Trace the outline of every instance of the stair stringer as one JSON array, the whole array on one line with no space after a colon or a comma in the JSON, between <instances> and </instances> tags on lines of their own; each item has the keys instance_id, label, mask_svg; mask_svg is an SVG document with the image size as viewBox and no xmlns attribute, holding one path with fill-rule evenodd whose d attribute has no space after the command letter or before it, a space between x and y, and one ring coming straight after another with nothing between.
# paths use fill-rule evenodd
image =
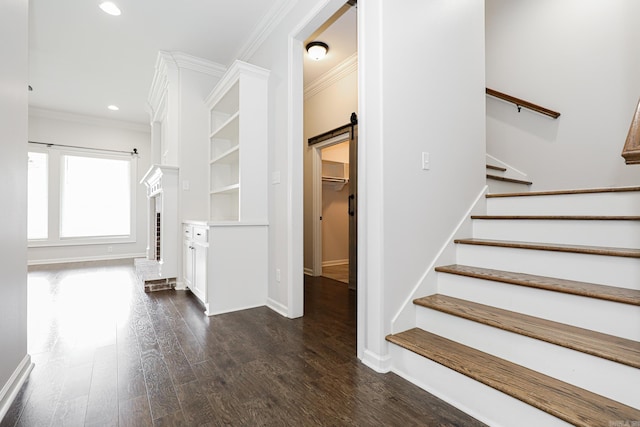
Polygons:
<instances>
[{"instance_id":1,"label":"stair stringer","mask_svg":"<svg viewBox=\"0 0 640 427\"><path fill-rule=\"evenodd\" d=\"M449 264L455 261L456 257L456 247L454 240L462 236L469 235L472 231L472 224L471 215L479 215L486 211L486 195L488 187L486 185L475 199L469 208L463 215L457 225L447 239L434 258L429 264L424 272L410 293L404 301L401 307L391 321L391 333L395 333L415 327L416 317L416 312L413 300L418 297L433 294L437 292L437 273L434 268L438 265Z\"/></svg>"}]
</instances>

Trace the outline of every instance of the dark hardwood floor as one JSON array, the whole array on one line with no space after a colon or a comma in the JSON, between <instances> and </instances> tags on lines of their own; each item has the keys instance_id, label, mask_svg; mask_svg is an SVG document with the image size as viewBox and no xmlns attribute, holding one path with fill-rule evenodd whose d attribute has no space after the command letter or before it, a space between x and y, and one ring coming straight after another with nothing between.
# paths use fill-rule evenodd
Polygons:
<instances>
[{"instance_id":1,"label":"dark hardwood floor","mask_svg":"<svg viewBox=\"0 0 640 427\"><path fill-rule=\"evenodd\" d=\"M145 294L136 282L132 263L108 262L31 268L29 274L29 348L35 367L0 426L187 426L210 425L254 426L373 425L406 426L477 426L479 422L393 374L379 374L364 366L355 356L355 294L342 283L324 278L305 278L305 317L293 320L287 319L265 307L212 317L205 316L199 303L189 291L163 291Z\"/></svg>"}]
</instances>

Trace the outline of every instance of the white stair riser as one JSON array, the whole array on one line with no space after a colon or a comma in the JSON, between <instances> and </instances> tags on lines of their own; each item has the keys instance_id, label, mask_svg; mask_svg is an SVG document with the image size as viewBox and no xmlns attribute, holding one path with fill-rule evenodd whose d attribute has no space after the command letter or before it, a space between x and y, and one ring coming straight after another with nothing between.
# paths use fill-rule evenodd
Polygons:
<instances>
[{"instance_id":1,"label":"white stair riser","mask_svg":"<svg viewBox=\"0 0 640 427\"><path fill-rule=\"evenodd\" d=\"M640 289L640 259L636 258L619 257L538 250L533 250L462 244L458 244L456 248L457 252L457 263L465 265L546 276L634 289Z\"/></svg>"},{"instance_id":2,"label":"white stair riser","mask_svg":"<svg viewBox=\"0 0 640 427\"><path fill-rule=\"evenodd\" d=\"M520 335L422 307L418 307L416 319L417 327L487 353L598 394L634 407L640 407L640 395L637 391L637 384L640 384L640 370L628 366Z\"/></svg>"},{"instance_id":3,"label":"white stair riser","mask_svg":"<svg viewBox=\"0 0 640 427\"><path fill-rule=\"evenodd\" d=\"M640 221L586 220L483 220L473 220L473 234L474 238L501 240L508 240L567 244L629 248L640 248Z\"/></svg>"},{"instance_id":4,"label":"white stair riser","mask_svg":"<svg viewBox=\"0 0 640 427\"><path fill-rule=\"evenodd\" d=\"M496 427L509 427L513 426L524 427L568 427L570 424L507 395L415 353L395 345L389 344L390 354L393 361L393 372L488 425Z\"/></svg>"},{"instance_id":5,"label":"white stair riser","mask_svg":"<svg viewBox=\"0 0 640 427\"><path fill-rule=\"evenodd\" d=\"M508 284L443 273L438 273L438 293L445 295L524 314L620 337L640 341L640 306L620 303L515 285Z\"/></svg>"},{"instance_id":6,"label":"white stair riser","mask_svg":"<svg viewBox=\"0 0 640 427\"><path fill-rule=\"evenodd\" d=\"M488 188L487 192L490 194L504 193L525 192L530 191L530 185L509 182L496 180L487 178L486 181ZM491 174L500 176L499 173L487 172ZM516 177L516 179L524 179L522 178Z\"/></svg>"},{"instance_id":7,"label":"white stair riser","mask_svg":"<svg viewBox=\"0 0 640 427\"><path fill-rule=\"evenodd\" d=\"M487 215L597 215L636 216L640 214L640 192L611 192L609 193L597 193L541 196L506 197L487 198Z\"/></svg>"}]
</instances>

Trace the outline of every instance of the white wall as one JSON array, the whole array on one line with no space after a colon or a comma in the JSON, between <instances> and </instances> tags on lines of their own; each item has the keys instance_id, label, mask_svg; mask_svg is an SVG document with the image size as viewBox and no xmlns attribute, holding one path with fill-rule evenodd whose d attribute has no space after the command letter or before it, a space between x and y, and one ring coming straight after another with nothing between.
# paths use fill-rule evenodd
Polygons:
<instances>
[{"instance_id":1,"label":"white wall","mask_svg":"<svg viewBox=\"0 0 640 427\"><path fill-rule=\"evenodd\" d=\"M635 107L640 96L640 27L637 20L640 15L640 1L628 0L486 0L486 86L561 112L560 119L553 120L525 110L518 114L515 106L487 97L487 150L489 154L526 173L533 182L532 189L579 188L616 185L637 185L639 168L625 165L621 153Z\"/></svg>"},{"instance_id":2,"label":"white wall","mask_svg":"<svg viewBox=\"0 0 640 427\"><path fill-rule=\"evenodd\" d=\"M312 232L312 152L313 148L308 146L308 139L341 126L349 123L352 112L358 112L357 103L358 95L357 70L355 66L351 72L343 74L341 78L311 96L305 97L304 108L304 139L302 143L304 147L304 266L306 270L313 270ZM331 73L324 77L330 77Z\"/></svg>"},{"instance_id":3,"label":"white wall","mask_svg":"<svg viewBox=\"0 0 640 427\"><path fill-rule=\"evenodd\" d=\"M384 370L388 348L383 338L391 329L391 321L403 306L414 288L421 284L423 275L484 186L485 126L484 71L484 9L482 1L419 0L400 2L377 0L358 6L365 15L365 48L360 50L361 86L366 102L361 104L360 148L366 150L360 164L367 168L358 177L366 183L365 191L360 190L360 220L366 220L367 243L359 242L359 249L366 247L366 270L357 272L368 288L366 322L372 324L365 336L367 350L365 362ZM421 170L421 152L430 152L430 170ZM435 285L426 291L436 292ZM379 308L381 319L375 314Z\"/></svg>"},{"instance_id":4,"label":"white wall","mask_svg":"<svg viewBox=\"0 0 640 427\"><path fill-rule=\"evenodd\" d=\"M29 140L48 143L103 149L130 151L134 148L138 149L136 188L136 239L135 243L115 243L87 245L30 247L28 251L29 264L124 258L145 256L147 227L146 223L147 215L146 195L144 185L138 183L150 166L150 130L148 126L68 114L35 109L31 109L29 116ZM107 251L110 246L112 251Z\"/></svg>"},{"instance_id":5,"label":"white wall","mask_svg":"<svg viewBox=\"0 0 640 427\"><path fill-rule=\"evenodd\" d=\"M2 141L2 153L0 157L0 198L2 205L0 212L0 269L2 276L0 287L0 311L2 318L0 325L0 418L2 418L19 383L19 368L30 361L27 352L27 269L26 227L27 153L27 124L28 46L27 42L28 2L21 0L7 0L0 3L0 52L3 61L0 69L0 137Z\"/></svg>"}]
</instances>

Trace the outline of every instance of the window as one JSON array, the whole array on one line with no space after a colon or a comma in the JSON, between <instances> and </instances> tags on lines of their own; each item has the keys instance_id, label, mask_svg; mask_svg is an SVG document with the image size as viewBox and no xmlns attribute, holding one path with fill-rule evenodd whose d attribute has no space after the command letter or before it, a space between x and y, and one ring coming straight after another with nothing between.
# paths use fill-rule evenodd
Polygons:
<instances>
[{"instance_id":1,"label":"window","mask_svg":"<svg viewBox=\"0 0 640 427\"><path fill-rule=\"evenodd\" d=\"M86 157L74 155L62 155L61 216L60 238L74 237L119 236L130 235L130 160Z\"/></svg>"},{"instance_id":2,"label":"window","mask_svg":"<svg viewBox=\"0 0 640 427\"><path fill-rule=\"evenodd\" d=\"M28 234L28 239L46 239L48 236L48 154L40 152L28 152L28 216L27 220Z\"/></svg>"},{"instance_id":3,"label":"window","mask_svg":"<svg viewBox=\"0 0 640 427\"><path fill-rule=\"evenodd\" d=\"M135 241L135 192L136 158L126 154L115 154L92 150L59 149L57 146L47 147L44 153L42 148L30 145L29 157L28 192L28 237L30 246L53 246L127 242Z\"/></svg>"}]
</instances>

